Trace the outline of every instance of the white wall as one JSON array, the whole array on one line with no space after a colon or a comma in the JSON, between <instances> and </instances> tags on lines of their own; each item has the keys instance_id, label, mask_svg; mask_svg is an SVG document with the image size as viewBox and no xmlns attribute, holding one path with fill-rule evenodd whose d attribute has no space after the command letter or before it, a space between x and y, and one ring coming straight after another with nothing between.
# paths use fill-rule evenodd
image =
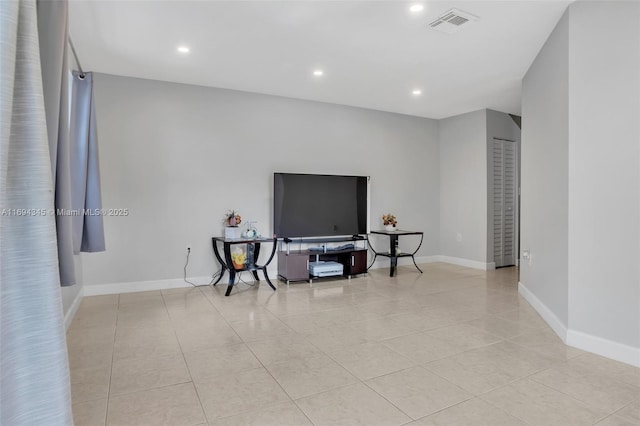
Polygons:
<instances>
[{"instance_id":1,"label":"white wall","mask_svg":"<svg viewBox=\"0 0 640 426\"><path fill-rule=\"evenodd\" d=\"M487 143L486 120L486 109L439 120L440 164L440 249L442 255L451 260L464 260L486 265L487 259L487 172L486 149Z\"/></svg>"},{"instance_id":2,"label":"white wall","mask_svg":"<svg viewBox=\"0 0 640 426\"><path fill-rule=\"evenodd\" d=\"M570 6L523 80L522 189L522 249L531 249L532 264L522 263L521 278L523 294L528 298L555 328L568 344L635 365L640 365L640 123L640 3L611 1L579 1Z\"/></svg>"},{"instance_id":3,"label":"white wall","mask_svg":"<svg viewBox=\"0 0 640 426\"><path fill-rule=\"evenodd\" d=\"M381 228L380 214L390 212L397 216L400 228L424 230L426 237L419 256L438 255L439 205L439 170L438 123L434 120L349 107L234 91L98 74L95 78L95 95L100 145L103 202L104 208L129 208L129 217L105 217L106 252L83 255L85 290L91 285L181 278L187 245L192 248L189 277L207 276L219 269L212 256L211 237L222 235L222 215L229 209L237 209L245 220L258 220L257 227L264 235L272 234L272 172L293 172L370 175L372 229Z\"/></svg>"},{"instance_id":4,"label":"white wall","mask_svg":"<svg viewBox=\"0 0 640 426\"><path fill-rule=\"evenodd\" d=\"M486 138L487 146L486 150L487 166L487 222L486 226L487 238L487 263L495 263L494 254L494 242L493 197L494 193L493 188L493 142L494 138L514 141L517 147L518 153L520 152L520 143L521 133L520 129L509 115L505 113L493 110L487 109L486 114L487 123L486 128L487 133ZM518 236L516 231L515 240L517 252L517 246ZM518 167L517 173L520 172ZM519 154L517 157L519 162Z\"/></svg>"},{"instance_id":5,"label":"white wall","mask_svg":"<svg viewBox=\"0 0 640 426\"><path fill-rule=\"evenodd\" d=\"M522 100L521 192L521 250L531 250L531 262L522 261L520 265L520 282L532 293L556 316L560 326L566 328L568 320L568 150L569 124L568 95L568 39L569 29L568 12L566 12L548 39L523 79Z\"/></svg>"},{"instance_id":6,"label":"white wall","mask_svg":"<svg viewBox=\"0 0 640 426\"><path fill-rule=\"evenodd\" d=\"M600 337L622 344L640 348L640 127L640 2L594 1L576 3L570 8L569 59L570 74L569 83L569 316L570 328L577 332Z\"/></svg>"}]
</instances>

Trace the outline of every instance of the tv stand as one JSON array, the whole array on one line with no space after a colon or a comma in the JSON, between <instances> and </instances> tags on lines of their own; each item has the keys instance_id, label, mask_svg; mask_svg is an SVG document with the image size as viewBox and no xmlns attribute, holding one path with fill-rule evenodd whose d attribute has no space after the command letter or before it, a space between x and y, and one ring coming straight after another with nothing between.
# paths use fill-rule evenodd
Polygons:
<instances>
[{"instance_id":1,"label":"tv stand","mask_svg":"<svg viewBox=\"0 0 640 426\"><path fill-rule=\"evenodd\" d=\"M306 281L310 283L321 277L310 274L309 262L338 262L344 267L341 276L348 278L367 272L367 257L368 251L366 238L362 236L346 236L344 237L334 237L303 239L295 239L285 238L281 240L281 245L278 255L278 277L287 283L298 281ZM291 246L296 243L305 244L320 244L319 247L293 249ZM327 247L331 243L347 243L337 247ZM360 241L362 247L357 247Z\"/></svg>"}]
</instances>

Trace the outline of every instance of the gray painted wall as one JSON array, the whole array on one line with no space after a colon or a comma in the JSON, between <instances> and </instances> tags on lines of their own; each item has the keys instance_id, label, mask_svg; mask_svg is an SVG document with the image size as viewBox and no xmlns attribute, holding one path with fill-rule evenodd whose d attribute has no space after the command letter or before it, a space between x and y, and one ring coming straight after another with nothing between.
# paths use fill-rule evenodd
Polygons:
<instances>
[{"instance_id":1,"label":"gray painted wall","mask_svg":"<svg viewBox=\"0 0 640 426\"><path fill-rule=\"evenodd\" d=\"M256 220L258 229L265 235L272 234L272 172L292 172L371 175L371 228L381 228L380 215L389 211L398 217L400 228L424 230L425 238L419 256L439 254L439 220L439 164L438 123L434 120L349 107L234 91L98 74L95 78L96 111L99 116L100 159L104 208L129 208L129 217L105 217L106 252L83 255L84 285L181 278L187 246L193 248L188 276L208 276L218 269L213 259L210 238L223 232L222 217L227 209L237 209L245 220Z\"/></svg>"},{"instance_id":2,"label":"gray painted wall","mask_svg":"<svg viewBox=\"0 0 640 426\"><path fill-rule=\"evenodd\" d=\"M485 263L487 258L487 211L486 110L481 110L441 120L439 124L440 158L440 246L442 255Z\"/></svg>"},{"instance_id":3,"label":"gray painted wall","mask_svg":"<svg viewBox=\"0 0 640 426\"><path fill-rule=\"evenodd\" d=\"M569 109L568 100L568 87L569 66L568 59L569 37L569 12L565 12L523 79L522 100L522 115L523 119L521 157L521 250L531 250L531 262L521 261L520 280L535 296L553 312L566 328L568 321L568 166Z\"/></svg>"},{"instance_id":4,"label":"gray painted wall","mask_svg":"<svg viewBox=\"0 0 640 426\"><path fill-rule=\"evenodd\" d=\"M640 2L601 1L597 2L577 2L570 7L569 62L569 319L570 329L640 348L640 83Z\"/></svg>"},{"instance_id":5,"label":"gray painted wall","mask_svg":"<svg viewBox=\"0 0 640 426\"><path fill-rule=\"evenodd\" d=\"M599 1L579 1L570 6L527 73L523 81L522 188L522 249L531 249L532 264L522 263L521 282L567 327L569 343L638 365L637 352L640 345L640 123L640 4L636 2Z\"/></svg>"}]
</instances>

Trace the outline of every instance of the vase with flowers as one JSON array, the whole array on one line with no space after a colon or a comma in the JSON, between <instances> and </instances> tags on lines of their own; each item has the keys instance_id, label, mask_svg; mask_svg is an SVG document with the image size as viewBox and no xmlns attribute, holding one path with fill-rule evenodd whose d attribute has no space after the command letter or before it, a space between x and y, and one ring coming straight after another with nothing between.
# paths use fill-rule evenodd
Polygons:
<instances>
[{"instance_id":1,"label":"vase with flowers","mask_svg":"<svg viewBox=\"0 0 640 426\"><path fill-rule=\"evenodd\" d=\"M392 214L383 214L382 217L384 227L385 225L385 230L388 231L395 231L396 229L397 221L396 217Z\"/></svg>"},{"instance_id":2,"label":"vase with flowers","mask_svg":"<svg viewBox=\"0 0 640 426\"><path fill-rule=\"evenodd\" d=\"M239 225L241 223L242 219L241 215L239 214L234 210L228 210L224 217L224 222L226 226L234 227Z\"/></svg>"},{"instance_id":3,"label":"vase with flowers","mask_svg":"<svg viewBox=\"0 0 640 426\"><path fill-rule=\"evenodd\" d=\"M234 210L228 210L224 216L223 223L225 226L225 238L232 239L236 239L241 238L241 232L238 226L241 222L242 218L238 212Z\"/></svg>"}]
</instances>

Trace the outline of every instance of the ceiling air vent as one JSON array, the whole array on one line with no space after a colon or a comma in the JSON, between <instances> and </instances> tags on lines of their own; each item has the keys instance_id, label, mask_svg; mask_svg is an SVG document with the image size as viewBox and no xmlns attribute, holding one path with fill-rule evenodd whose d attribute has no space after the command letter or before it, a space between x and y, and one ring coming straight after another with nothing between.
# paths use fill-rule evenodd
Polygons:
<instances>
[{"instance_id":1,"label":"ceiling air vent","mask_svg":"<svg viewBox=\"0 0 640 426\"><path fill-rule=\"evenodd\" d=\"M429 24L429 27L435 30L448 34L452 34L459 31L470 23L477 20L478 17L469 13L454 8L446 12Z\"/></svg>"}]
</instances>

